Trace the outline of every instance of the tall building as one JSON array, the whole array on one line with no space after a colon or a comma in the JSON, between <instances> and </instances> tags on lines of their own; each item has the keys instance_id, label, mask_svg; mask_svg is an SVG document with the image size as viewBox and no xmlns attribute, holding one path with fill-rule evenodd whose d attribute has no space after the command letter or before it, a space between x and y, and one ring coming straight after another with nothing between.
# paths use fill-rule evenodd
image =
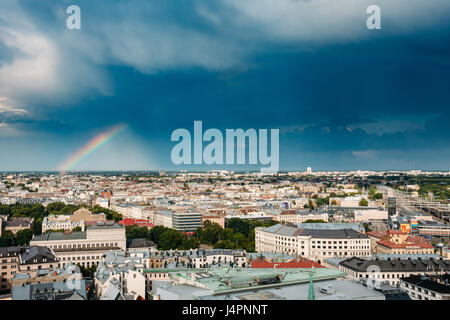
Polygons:
<instances>
[{"instance_id":1,"label":"tall building","mask_svg":"<svg viewBox=\"0 0 450 320\"><path fill-rule=\"evenodd\" d=\"M388 214L391 215L395 215L396 213L396 198L394 197L389 197L388 200Z\"/></svg>"},{"instance_id":2,"label":"tall building","mask_svg":"<svg viewBox=\"0 0 450 320\"><path fill-rule=\"evenodd\" d=\"M312 171L311 167L308 167L307 170L307 174L311 174L312 172Z\"/></svg>"},{"instance_id":3,"label":"tall building","mask_svg":"<svg viewBox=\"0 0 450 320\"><path fill-rule=\"evenodd\" d=\"M180 213L174 212L172 216L173 218L173 228L181 232L193 232L197 230L197 228L201 227L202 223L202 213L186 212Z\"/></svg>"}]
</instances>

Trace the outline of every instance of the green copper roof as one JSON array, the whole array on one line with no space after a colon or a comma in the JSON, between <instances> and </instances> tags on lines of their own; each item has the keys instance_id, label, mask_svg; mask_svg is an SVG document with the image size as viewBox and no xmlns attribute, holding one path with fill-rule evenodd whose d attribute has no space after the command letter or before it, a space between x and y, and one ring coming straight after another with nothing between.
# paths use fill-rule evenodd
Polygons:
<instances>
[{"instance_id":1,"label":"green copper roof","mask_svg":"<svg viewBox=\"0 0 450 320\"><path fill-rule=\"evenodd\" d=\"M208 269L200 268L151 268L147 269L144 269L143 272L146 273L165 273L184 272L182 271L186 272L193 271L191 272L201 271L205 271Z\"/></svg>"},{"instance_id":2,"label":"green copper roof","mask_svg":"<svg viewBox=\"0 0 450 320\"><path fill-rule=\"evenodd\" d=\"M347 274L336 269L320 268L311 269L309 268L289 268L285 269L259 268L237 268L224 267L220 268L216 268L201 272L194 272L195 280L195 286L201 287L211 290L213 295L228 292L232 292L272 287L276 287L284 285L307 283L312 279L315 281L333 279L345 276ZM182 278L192 285L192 270L180 272L174 275L175 278ZM311 278L310 272L314 271Z\"/></svg>"}]
</instances>

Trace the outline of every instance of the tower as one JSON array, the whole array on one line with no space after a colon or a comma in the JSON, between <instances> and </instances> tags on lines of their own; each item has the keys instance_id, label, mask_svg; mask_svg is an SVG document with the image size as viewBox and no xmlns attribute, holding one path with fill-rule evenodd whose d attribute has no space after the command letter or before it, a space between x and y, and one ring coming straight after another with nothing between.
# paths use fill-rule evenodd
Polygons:
<instances>
[{"instance_id":1,"label":"tower","mask_svg":"<svg viewBox=\"0 0 450 320\"><path fill-rule=\"evenodd\" d=\"M315 295L313 281L314 265L311 269L310 274L310 281L308 295L308 300L315 300Z\"/></svg>"}]
</instances>

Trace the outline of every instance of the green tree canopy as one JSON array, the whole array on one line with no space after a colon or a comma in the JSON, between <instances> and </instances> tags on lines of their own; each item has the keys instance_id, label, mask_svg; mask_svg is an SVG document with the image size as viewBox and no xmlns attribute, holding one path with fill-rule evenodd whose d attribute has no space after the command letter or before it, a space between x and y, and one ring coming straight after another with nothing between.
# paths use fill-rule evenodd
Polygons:
<instances>
[{"instance_id":1,"label":"green tree canopy","mask_svg":"<svg viewBox=\"0 0 450 320\"><path fill-rule=\"evenodd\" d=\"M367 199L363 198L362 197L359 203L359 206L368 206L368 202Z\"/></svg>"},{"instance_id":2,"label":"green tree canopy","mask_svg":"<svg viewBox=\"0 0 450 320\"><path fill-rule=\"evenodd\" d=\"M18 231L15 236L17 245L24 246L25 246L29 245L31 238L32 240L33 235L33 231L30 229L24 229Z\"/></svg>"}]
</instances>

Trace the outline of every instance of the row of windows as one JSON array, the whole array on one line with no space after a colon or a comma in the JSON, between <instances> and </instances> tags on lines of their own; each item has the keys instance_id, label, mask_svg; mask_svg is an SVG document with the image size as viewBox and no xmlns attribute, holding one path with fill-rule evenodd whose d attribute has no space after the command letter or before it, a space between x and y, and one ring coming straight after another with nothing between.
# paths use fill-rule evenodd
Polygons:
<instances>
[{"instance_id":1,"label":"row of windows","mask_svg":"<svg viewBox=\"0 0 450 320\"><path fill-rule=\"evenodd\" d=\"M50 245L49 247L52 249L65 249L88 248L107 247L118 247L118 243L96 243L94 244L76 244L70 245L72 244L64 245Z\"/></svg>"},{"instance_id":2,"label":"row of windows","mask_svg":"<svg viewBox=\"0 0 450 320\"><path fill-rule=\"evenodd\" d=\"M8 260L7 259L3 259L2 262L2 263L12 263L16 262L16 259L14 258L12 259L8 262Z\"/></svg>"},{"instance_id":3,"label":"row of windows","mask_svg":"<svg viewBox=\"0 0 450 320\"><path fill-rule=\"evenodd\" d=\"M86 260L98 260L102 257L100 256L77 256L73 257L62 257L61 261L69 261Z\"/></svg>"},{"instance_id":4,"label":"row of windows","mask_svg":"<svg viewBox=\"0 0 450 320\"><path fill-rule=\"evenodd\" d=\"M427 295L431 295L432 297L436 297L436 296L435 292L431 291L428 291L428 290L413 286L414 285L408 285L406 282L403 287L410 288L407 293L413 296L416 294L413 290L420 292L421 292ZM416 296L421 297L418 293L417 294L418 295Z\"/></svg>"}]
</instances>

